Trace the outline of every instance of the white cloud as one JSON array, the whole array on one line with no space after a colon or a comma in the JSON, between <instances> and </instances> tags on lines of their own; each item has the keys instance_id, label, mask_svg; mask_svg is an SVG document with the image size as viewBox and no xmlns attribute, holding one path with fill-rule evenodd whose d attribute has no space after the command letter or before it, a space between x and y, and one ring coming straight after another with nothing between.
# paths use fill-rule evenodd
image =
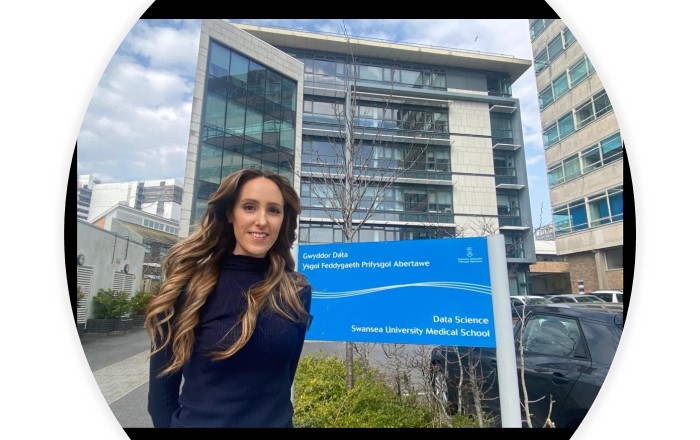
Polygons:
<instances>
[{"instance_id":1,"label":"white cloud","mask_svg":"<svg viewBox=\"0 0 700 440\"><path fill-rule=\"evenodd\" d=\"M189 130L193 83L200 30L200 20L139 20L122 43L104 73L88 107L78 138L79 147L78 164L79 174L97 174L105 181L146 180L165 178L183 178ZM486 19L428 20L380 20L374 19L336 20L247 20L252 24L298 28L341 35L343 22L350 35L465 50L474 50L532 59L527 20ZM520 100L526 159L529 164L541 164L543 151L534 73L532 67L513 84L513 96ZM528 165L528 178L533 183L539 174L544 175L544 166L535 167ZM548 199L548 193L534 196L533 191L548 191L533 184L530 189L532 199Z\"/></svg>"}]
</instances>

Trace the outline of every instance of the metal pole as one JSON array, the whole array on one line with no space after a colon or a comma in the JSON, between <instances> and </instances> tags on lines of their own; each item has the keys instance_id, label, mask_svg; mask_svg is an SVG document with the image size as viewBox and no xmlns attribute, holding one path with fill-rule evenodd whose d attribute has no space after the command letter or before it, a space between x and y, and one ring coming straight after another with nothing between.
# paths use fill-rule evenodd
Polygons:
<instances>
[{"instance_id":1,"label":"metal pole","mask_svg":"<svg viewBox=\"0 0 700 440\"><path fill-rule=\"evenodd\" d=\"M487 244L494 316L494 325L496 340L496 348L498 381L499 387L502 427L506 428L515 427L522 427L519 392L511 309L504 236L500 234L486 236Z\"/></svg>"}]
</instances>

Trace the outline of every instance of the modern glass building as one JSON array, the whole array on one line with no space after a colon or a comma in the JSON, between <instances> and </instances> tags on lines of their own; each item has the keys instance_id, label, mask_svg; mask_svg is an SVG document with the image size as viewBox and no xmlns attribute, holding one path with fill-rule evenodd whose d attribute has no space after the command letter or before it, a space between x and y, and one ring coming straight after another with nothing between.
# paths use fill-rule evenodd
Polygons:
<instances>
[{"instance_id":1,"label":"modern glass building","mask_svg":"<svg viewBox=\"0 0 700 440\"><path fill-rule=\"evenodd\" d=\"M511 84L531 66L531 61L510 56L463 51L285 29L229 23L221 20L203 20L195 85L180 231L182 238L195 229L209 197L224 175L245 167L269 169L289 177L301 195L303 208L299 228L299 243L325 243L345 241L342 225L335 221L341 213L332 204L333 185L343 180L344 172L360 177L367 189L351 220L362 225L351 241L391 241L503 233L506 239L512 294L529 293L528 265L536 261L519 104L511 95ZM334 167L341 162L351 165L344 171ZM353 151L351 160L343 161L346 152ZM375 195L381 195L379 204L372 206Z\"/></svg>"},{"instance_id":2,"label":"modern glass building","mask_svg":"<svg viewBox=\"0 0 700 440\"><path fill-rule=\"evenodd\" d=\"M623 289L623 141L614 111L592 63L564 22L558 19L530 19L530 26L546 161L552 208L557 255L565 255L569 264L572 292L578 292L581 284L586 292L598 289Z\"/></svg>"}]
</instances>

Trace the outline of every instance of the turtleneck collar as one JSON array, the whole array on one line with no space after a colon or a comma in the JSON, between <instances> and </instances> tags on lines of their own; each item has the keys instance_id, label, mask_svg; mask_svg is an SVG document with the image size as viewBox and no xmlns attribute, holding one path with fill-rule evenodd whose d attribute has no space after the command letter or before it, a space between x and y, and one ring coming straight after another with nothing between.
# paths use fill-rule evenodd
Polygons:
<instances>
[{"instance_id":1,"label":"turtleneck collar","mask_svg":"<svg viewBox=\"0 0 700 440\"><path fill-rule=\"evenodd\" d=\"M240 255L235 255L231 252L226 254L221 263L221 268L224 269L246 271L266 272L270 264L267 256L262 258Z\"/></svg>"}]
</instances>

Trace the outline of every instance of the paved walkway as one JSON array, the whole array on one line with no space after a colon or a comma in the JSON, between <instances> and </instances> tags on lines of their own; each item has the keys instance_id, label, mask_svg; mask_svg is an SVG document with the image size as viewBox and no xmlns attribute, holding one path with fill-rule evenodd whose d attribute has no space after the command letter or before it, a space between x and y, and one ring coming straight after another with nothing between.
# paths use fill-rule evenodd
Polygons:
<instances>
[{"instance_id":1,"label":"paved walkway","mask_svg":"<svg viewBox=\"0 0 700 440\"><path fill-rule=\"evenodd\" d=\"M149 349L114 364L93 372L95 378L100 389L108 404L111 404L144 384L148 381L148 357Z\"/></svg>"},{"instance_id":2,"label":"paved walkway","mask_svg":"<svg viewBox=\"0 0 700 440\"><path fill-rule=\"evenodd\" d=\"M148 354L150 350L150 343L145 329L138 328L122 334L107 335L97 334L84 334L81 340L84 352L95 379L105 399L121 426L125 428L148 428L153 426L146 409L148 388ZM307 341L302 354L319 350L344 356L344 343Z\"/></svg>"}]
</instances>

